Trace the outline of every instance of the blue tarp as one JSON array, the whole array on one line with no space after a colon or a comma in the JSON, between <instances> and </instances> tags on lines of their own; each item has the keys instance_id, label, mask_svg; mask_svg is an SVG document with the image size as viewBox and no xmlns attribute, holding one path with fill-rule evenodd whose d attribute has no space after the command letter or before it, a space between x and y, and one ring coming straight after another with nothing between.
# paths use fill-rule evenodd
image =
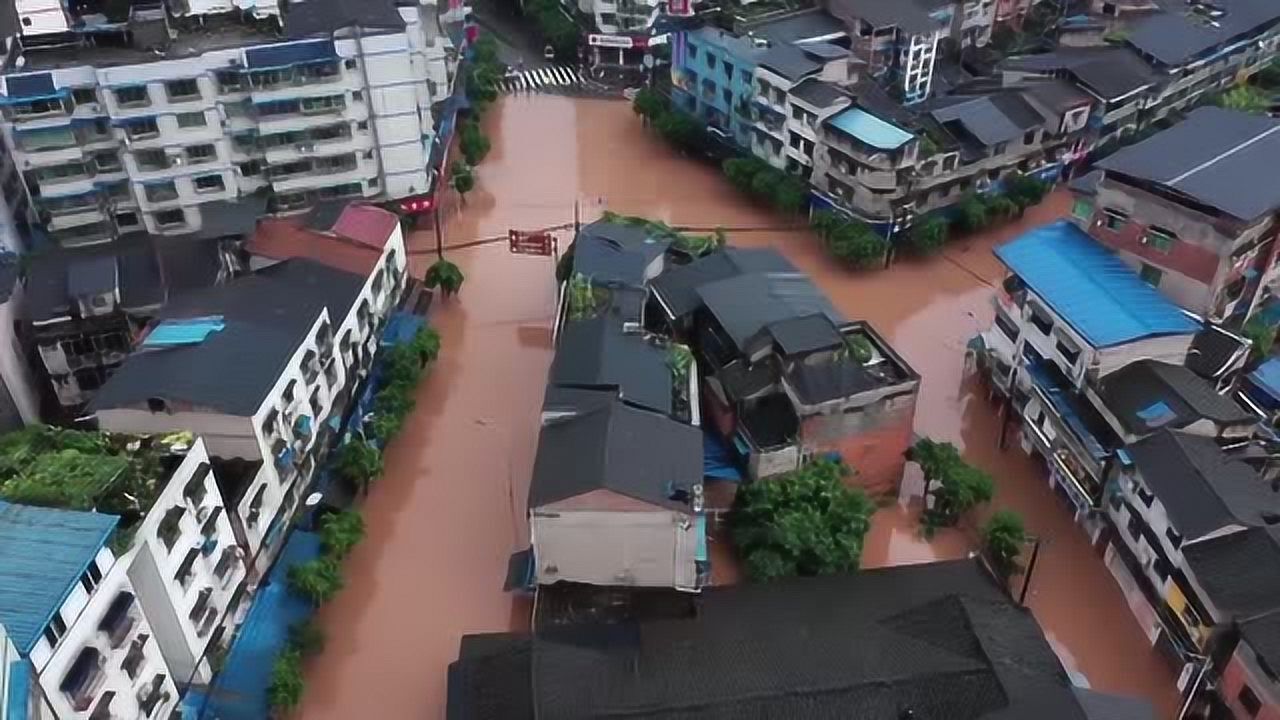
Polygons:
<instances>
[{"instance_id":1,"label":"blue tarp","mask_svg":"<svg viewBox=\"0 0 1280 720\"><path fill-rule=\"evenodd\" d=\"M379 348L387 348L411 341L416 334L426 324L425 317L405 312L395 312L389 317L387 325L379 342Z\"/></svg>"},{"instance_id":2,"label":"blue tarp","mask_svg":"<svg viewBox=\"0 0 1280 720\"><path fill-rule=\"evenodd\" d=\"M297 64L334 60L338 58L333 39L323 39L273 45L247 49L245 53L246 63L250 70L265 70L286 67Z\"/></svg>"},{"instance_id":3,"label":"blue tarp","mask_svg":"<svg viewBox=\"0 0 1280 720\"><path fill-rule=\"evenodd\" d=\"M285 545L279 558L269 573L268 581L259 588L244 622L238 630L223 668L208 691L190 691L184 699L183 714L184 718L201 718L223 720L260 720L267 715L267 689L273 663L287 642L289 626L307 619L313 612L312 605L288 591L286 577L290 567L318 557L320 553L320 539L316 534L296 529Z\"/></svg>"},{"instance_id":4,"label":"blue tarp","mask_svg":"<svg viewBox=\"0 0 1280 720\"><path fill-rule=\"evenodd\" d=\"M1280 403L1280 358L1273 358L1268 360L1248 375L1251 383L1259 390L1266 394L1273 404Z\"/></svg>"},{"instance_id":5,"label":"blue tarp","mask_svg":"<svg viewBox=\"0 0 1280 720\"><path fill-rule=\"evenodd\" d=\"M1150 337L1196 333L1200 324L1145 282L1124 262L1069 221L1060 220L1028 232L995 250L997 257L1037 295L1095 348L1106 348Z\"/></svg>"},{"instance_id":6,"label":"blue tarp","mask_svg":"<svg viewBox=\"0 0 1280 720\"><path fill-rule=\"evenodd\" d=\"M206 316L206 317L178 320L166 320L156 327L143 341L142 347L168 347L180 345L193 345L201 343L210 335L225 328L225 324L223 316Z\"/></svg>"},{"instance_id":7,"label":"blue tarp","mask_svg":"<svg viewBox=\"0 0 1280 720\"><path fill-rule=\"evenodd\" d=\"M729 448L721 437L715 433L704 428L703 437L704 459L704 476L709 478L722 479L738 482L742 481L742 475Z\"/></svg>"},{"instance_id":8,"label":"blue tarp","mask_svg":"<svg viewBox=\"0 0 1280 720\"><path fill-rule=\"evenodd\" d=\"M59 94L59 90L54 85L52 74L47 72L19 75L9 75L5 78L6 94L10 100L39 98Z\"/></svg>"}]
</instances>

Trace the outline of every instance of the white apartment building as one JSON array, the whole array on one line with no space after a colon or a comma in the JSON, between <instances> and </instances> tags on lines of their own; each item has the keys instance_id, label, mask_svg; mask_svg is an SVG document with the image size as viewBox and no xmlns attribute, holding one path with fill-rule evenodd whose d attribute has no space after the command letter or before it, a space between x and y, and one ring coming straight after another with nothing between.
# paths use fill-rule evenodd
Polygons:
<instances>
[{"instance_id":1,"label":"white apartment building","mask_svg":"<svg viewBox=\"0 0 1280 720\"><path fill-rule=\"evenodd\" d=\"M104 514L21 506L0 502L0 596L4 597L2 618L10 643L27 663L10 682L30 685L27 709L31 718L66 720L113 718L167 718L179 696L151 627L139 606L125 563L106 545L120 518Z\"/></svg>"},{"instance_id":2,"label":"white apartment building","mask_svg":"<svg viewBox=\"0 0 1280 720\"><path fill-rule=\"evenodd\" d=\"M430 105L447 94L446 39L439 33L433 4L398 7L390 0L375 0L364 6L359 25L353 25L340 0L309 0L293 4L280 20L240 21L235 13L187 19L135 12L111 34L65 32L16 42L5 72L0 129L20 176L4 186L14 208L29 208L29 219L45 225L51 237L65 245L99 242L133 230L170 235L200 231L203 205L267 192L271 212L303 209L324 198L399 198L429 192L433 180L427 167L434 131Z\"/></svg>"}]
</instances>

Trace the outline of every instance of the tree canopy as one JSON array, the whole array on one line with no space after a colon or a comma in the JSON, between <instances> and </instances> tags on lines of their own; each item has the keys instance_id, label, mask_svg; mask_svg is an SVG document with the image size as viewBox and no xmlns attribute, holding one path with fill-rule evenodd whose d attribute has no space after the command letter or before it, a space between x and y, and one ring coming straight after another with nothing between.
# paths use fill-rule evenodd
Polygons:
<instances>
[{"instance_id":1,"label":"tree canopy","mask_svg":"<svg viewBox=\"0 0 1280 720\"><path fill-rule=\"evenodd\" d=\"M964 461L956 447L948 442L940 442L927 438L921 438L907 451L907 459L916 463L920 466L925 478L925 493L932 501L932 506L926 511L924 519L926 526L930 527L954 525L962 515L982 503L989 502L994 496L995 484L990 475Z\"/></svg>"}]
</instances>

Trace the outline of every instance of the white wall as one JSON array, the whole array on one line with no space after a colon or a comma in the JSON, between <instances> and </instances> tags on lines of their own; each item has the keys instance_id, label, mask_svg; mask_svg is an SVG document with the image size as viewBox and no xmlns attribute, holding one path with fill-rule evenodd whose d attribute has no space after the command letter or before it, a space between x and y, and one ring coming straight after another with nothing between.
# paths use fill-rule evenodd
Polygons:
<instances>
[{"instance_id":1,"label":"white wall","mask_svg":"<svg viewBox=\"0 0 1280 720\"><path fill-rule=\"evenodd\" d=\"M533 512L531 522L532 545L537 562L538 582L544 584L567 581L604 585L694 589L696 584L696 528L691 515L656 508L653 512L564 511L556 513Z\"/></svg>"}]
</instances>

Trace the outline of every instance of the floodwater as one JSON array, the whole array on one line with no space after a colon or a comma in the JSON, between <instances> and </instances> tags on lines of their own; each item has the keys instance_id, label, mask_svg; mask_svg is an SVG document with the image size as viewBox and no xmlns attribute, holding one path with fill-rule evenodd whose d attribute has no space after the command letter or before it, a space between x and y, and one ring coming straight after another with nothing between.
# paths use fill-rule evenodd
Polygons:
<instances>
[{"instance_id":1,"label":"floodwater","mask_svg":"<svg viewBox=\"0 0 1280 720\"><path fill-rule=\"evenodd\" d=\"M536 441L537 417L550 356L554 286L550 259L508 255L504 241L472 247L476 239L504 237L508 229L535 229L573 222L576 202L584 222L606 210L643 215L678 225L776 229L730 232L732 244L775 247L810 274L849 318L869 319L924 378L916 418L918 433L957 443L969 460L993 474L999 486L995 506L1016 509L1043 545L1027 601L1065 664L1102 690L1145 696L1156 704L1161 718L1175 715L1174 673L1151 650L1106 569L1048 485L1044 465L1016 448L998 451L996 409L964 364L965 342L992 319L990 300L1002 271L989 250L1024 229L1065 213L1066 197L1056 195L1021 221L976 238L954 242L943 256L923 262L903 261L887 272L852 273L832 264L809 233L781 231L781 218L744 200L711 168L679 156L644 131L625 103L538 96L505 97L484 120L494 147L477 171L477 187L462 204L452 193L444 207L446 252L468 275L463 295L436 308L433 318L443 337L442 360L419 390L417 411L387 455L387 471L364 508L371 534L348 562L347 588L322 613L329 645L308 669L308 694L298 716L311 720L357 718L373 710L380 719L441 718L444 714L446 671L463 633L519 629L527 625L528 607L501 591L507 555L528 540L521 516ZM918 533L919 479L909 472L900 500L877 512L862 561L868 567L962 557L972 549L973 530L946 530L927 541ZM429 263L435 235L423 230L411 236L418 273ZM714 572L716 582L731 582L737 574L727 561ZM712 539L713 558L730 555L722 540Z\"/></svg>"}]
</instances>

